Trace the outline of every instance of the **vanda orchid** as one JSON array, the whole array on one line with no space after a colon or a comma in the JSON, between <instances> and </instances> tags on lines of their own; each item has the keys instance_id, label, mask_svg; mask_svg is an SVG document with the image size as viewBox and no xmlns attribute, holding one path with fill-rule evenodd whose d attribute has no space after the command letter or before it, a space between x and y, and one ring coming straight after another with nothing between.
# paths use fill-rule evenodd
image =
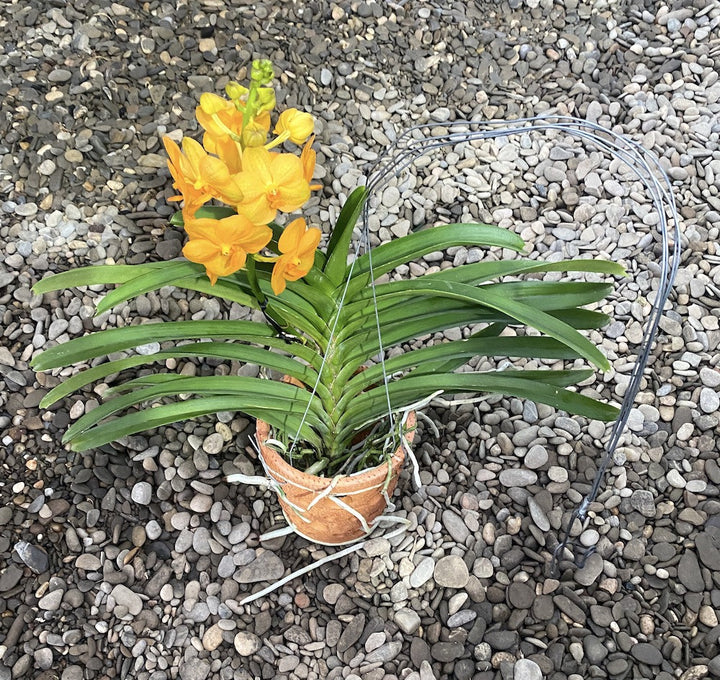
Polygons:
<instances>
[{"instance_id":1,"label":"vanda orchid","mask_svg":"<svg viewBox=\"0 0 720 680\"><path fill-rule=\"evenodd\" d=\"M357 188L347 199L334 227L307 220L299 212L319 185L314 183L313 116L291 108L276 116L272 66L266 61L255 61L247 88L233 82L226 86L226 97L207 92L200 97L195 116L204 131L201 143L185 136L180 145L165 137L170 172L182 209L171 220L188 234L181 259L137 265L101 265L60 273L38 282L34 290L40 294L69 286L117 284L97 305L98 314L163 286L174 286L262 312L249 321L230 319L141 323L96 332L45 350L32 360L36 370L55 370L61 378L41 403L46 407L89 385L104 382L103 402L70 425L64 440L75 450L91 449L147 429L227 411L242 412L269 424L279 450L293 448L295 467L329 477L383 463L391 454L389 413L401 413L441 390L446 394L498 393L545 403L568 412L602 420L615 419L617 408L597 400L592 388L576 386L595 377L583 360L607 370L609 361L581 331L603 327L609 317L585 306L598 304L613 288L602 276L623 275L621 266L594 258L547 262L521 257L497 259L501 248L521 253L524 242L512 231L483 224L449 224L421 229L377 247L348 264L353 229L368 197L365 187ZM495 257L436 271L412 280L390 280L384 275L427 254L458 246L494 248ZM174 373L167 367L170 359L256 364L262 368L257 378L227 373L197 377ZM470 370L467 364L476 356L533 359L530 369ZM524 274L592 272L596 281L519 279ZM423 346L416 340L454 328L464 328L463 338ZM148 355L135 350L154 342L160 350ZM388 348L393 350L381 364L377 356Z\"/></svg>"}]
</instances>

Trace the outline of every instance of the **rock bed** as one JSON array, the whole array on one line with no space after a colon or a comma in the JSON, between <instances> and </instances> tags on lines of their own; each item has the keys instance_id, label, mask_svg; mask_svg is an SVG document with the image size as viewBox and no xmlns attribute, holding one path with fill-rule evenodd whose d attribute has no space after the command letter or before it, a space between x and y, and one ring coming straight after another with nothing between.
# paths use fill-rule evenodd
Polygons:
<instances>
[{"instance_id":1,"label":"rock bed","mask_svg":"<svg viewBox=\"0 0 720 680\"><path fill-rule=\"evenodd\" d=\"M720 526L718 436L720 374L718 364L720 177L718 51L720 12L709 3L635 3L517 0L499 3L357 2L239 5L210 0L175 7L161 2L50 6L34 1L9 6L1 21L0 212L0 444L0 678L136 678L144 680L224 678L517 678L696 678L720 676ZM184 236L167 225L169 184L159 136L193 133L191 118L198 94L242 74L252 56L270 56L281 71L279 101L317 114L319 176L328 188L306 211L314 221L328 221L396 132L419 122L441 126L457 118L498 119L552 112L577 115L626 133L659 156L673 181L683 221L684 253L674 294L624 439L585 525L572 527L580 547L595 548L581 568L563 560L557 579L548 574L549 557L596 470L607 428L511 398L427 410L441 430L437 440L426 427L419 438L422 490L414 491L406 472L395 500L412 529L388 541L382 537L247 607L237 604L246 594L330 551L292 537L259 543L258 534L283 522L273 496L222 482L229 471L255 472L248 420L232 413L167 428L83 455L70 454L58 443L63 429L102 397L90 391L43 412L38 401L63 375L34 375L27 364L37 349L87 331L151 319L240 318L243 310L167 288L94 318L100 288L35 297L29 287L48 272L109 260L133 263L177 257ZM540 257L596 253L641 264L606 306L615 321L602 335L615 369L586 388L618 401L625 392L628 350L636 346L652 286L642 254L655 218L620 165L581 150L571 139L528 136L452 150L391 185L379 198L370 227L378 243L427 222L472 218L516 227ZM403 276L470 261L480 253L459 248L398 271ZM181 362L168 368L199 374L228 371L228 367Z\"/></svg>"}]
</instances>

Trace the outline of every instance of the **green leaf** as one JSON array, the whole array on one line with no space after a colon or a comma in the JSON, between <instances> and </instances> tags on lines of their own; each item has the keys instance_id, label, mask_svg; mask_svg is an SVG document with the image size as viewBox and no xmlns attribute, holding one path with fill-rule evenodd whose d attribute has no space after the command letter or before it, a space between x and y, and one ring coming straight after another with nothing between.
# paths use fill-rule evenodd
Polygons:
<instances>
[{"instance_id":1,"label":"green leaf","mask_svg":"<svg viewBox=\"0 0 720 680\"><path fill-rule=\"evenodd\" d=\"M512 372L504 371L489 373L469 373L426 376L410 376L389 384L388 389L392 409L397 411L429 396L441 388L445 394L468 393L495 393L533 400L574 414L605 421L616 419L619 410L614 407L550 382L556 372L549 372L544 382L536 376L532 379L526 379L527 372L519 371ZM385 388L381 386L356 397L338 420L338 438L347 438L367 424L388 414ZM578 377L587 376L587 371L580 371Z\"/></svg>"},{"instance_id":2,"label":"green leaf","mask_svg":"<svg viewBox=\"0 0 720 680\"><path fill-rule=\"evenodd\" d=\"M323 305L332 304L331 299L306 285L302 287L289 285L281 295L276 296L272 290L269 271L263 270L267 263L256 263L256 270L257 282L263 295L267 298L268 304L294 328L305 333L323 348L325 342L325 338L330 334L323 315L316 309L315 305L322 309ZM238 285L244 290L252 292L251 284L247 279L245 271L239 271L229 277L229 282L233 285Z\"/></svg>"},{"instance_id":3,"label":"green leaf","mask_svg":"<svg viewBox=\"0 0 720 680\"><path fill-rule=\"evenodd\" d=\"M69 341L46 350L32 359L31 366L38 371L56 368L110 354L117 351L131 349L152 342L161 342L169 340L183 340L199 338L222 338L264 343L274 336L273 330L266 324L257 322L234 320L213 320L211 321L182 321L145 324L101 331Z\"/></svg>"},{"instance_id":4,"label":"green leaf","mask_svg":"<svg viewBox=\"0 0 720 680\"><path fill-rule=\"evenodd\" d=\"M190 377L167 374L155 375L136 379L125 384L126 388L133 389L130 393L110 399L84 415L68 428L63 441L69 441L111 415L137 404L154 401L158 398L183 394L203 395L208 397L233 396L238 399L238 404L253 403L259 408L284 410L289 413L303 414L307 408L308 419L311 425L322 426L325 413L320 402L304 389L286 383L242 376L212 376ZM239 405L230 410L240 410Z\"/></svg>"},{"instance_id":5,"label":"green leaf","mask_svg":"<svg viewBox=\"0 0 720 680\"><path fill-rule=\"evenodd\" d=\"M612 284L580 282L511 281L481 285L475 290L488 291L522 302L526 302L545 311L586 305L605 298L613 289ZM432 286L432 281L442 281L428 277L403 281L396 281L376 286L374 301L372 289L367 289L355 297L354 301L344 306L342 313L346 322L355 317L365 318L373 314L375 304L380 311L427 295ZM467 285L453 282L446 282L455 285Z\"/></svg>"},{"instance_id":6,"label":"green leaf","mask_svg":"<svg viewBox=\"0 0 720 680\"><path fill-rule=\"evenodd\" d=\"M424 364L424 368L430 371L440 373L449 373L454 371L467 362L461 357L457 359L451 360L439 359L436 361L431 361ZM504 323L491 323L480 330L472 334L469 339L482 338L495 338L501 335L508 324ZM554 342L550 338L549 342Z\"/></svg>"},{"instance_id":7,"label":"green leaf","mask_svg":"<svg viewBox=\"0 0 720 680\"><path fill-rule=\"evenodd\" d=\"M439 361L456 362L461 365L476 356L513 357L543 358L550 359L574 359L580 357L576 351L553 339L541 336L514 336L490 337L475 337L465 340L453 341L410 351L385 361L385 374L391 375L399 371L415 368L413 375L421 374L444 373L450 371L438 371L436 367ZM349 395L358 394L368 387L383 380L383 368L381 364L375 364L348 381L346 391Z\"/></svg>"},{"instance_id":8,"label":"green leaf","mask_svg":"<svg viewBox=\"0 0 720 680\"><path fill-rule=\"evenodd\" d=\"M473 306L449 302L439 310L436 301L420 300L380 314L381 322L383 347L387 349L401 343L451 328L464 327L482 323L501 323L507 325L516 325L515 320L504 314L491 310L484 310L477 305ZM344 326L338 334L336 341L340 346L337 352L344 357L346 366L352 366L351 372L368 361L380 351L374 317ZM599 328L608 323L609 317L602 313L581 309L564 309L549 312L550 316L560 319L573 328L584 330Z\"/></svg>"},{"instance_id":9,"label":"green leaf","mask_svg":"<svg viewBox=\"0 0 720 680\"><path fill-rule=\"evenodd\" d=\"M305 384L314 385L317 378L316 371L296 360L269 350L240 344L209 342L185 344L169 350L163 350L153 355L139 355L108 362L89 368L66 379L59 385L46 394L40 403L41 408L45 408L91 383L102 380L108 376L139 365L163 361L169 358L212 357L229 361L234 360L263 366L294 377ZM297 346L293 353L316 366L320 365L321 359L318 355L308 348ZM321 399L329 396L324 385L318 384L318 395ZM274 346L284 348L282 341L277 340Z\"/></svg>"},{"instance_id":10,"label":"green leaf","mask_svg":"<svg viewBox=\"0 0 720 680\"><path fill-rule=\"evenodd\" d=\"M601 352L588 340L567 324L537 308L514 299L486 286L476 288L468 285L442 281L426 282L421 279L407 282L398 282L408 286L412 283L412 289L420 295L428 295L455 300L467 303L474 303L492 309L520 322L533 327L574 349L582 356L604 370L609 370L610 364Z\"/></svg>"},{"instance_id":11,"label":"green leaf","mask_svg":"<svg viewBox=\"0 0 720 680\"><path fill-rule=\"evenodd\" d=\"M519 302L523 302L546 311L571 307L581 307L606 298L613 290L613 284L600 283L565 281L561 282L539 281L510 281L479 286L477 290L486 293L490 291L495 294L505 296Z\"/></svg>"},{"instance_id":12,"label":"green leaf","mask_svg":"<svg viewBox=\"0 0 720 680\"><path fill-rule=\"evenodd\" d=\"M329 281L336 287L343 283L347 267L347 261L354 227L361 213L367 197L367 188L358 186L347 199L342 209L332 233L326 252L327 256L324 272Z\"/></svg>"},{"instance_id":13,"label":"green leaf","mask_svg":"<svg viewBox=\"0 0 720 680\"><path fill-rule=\"evenodd\" d=\"M512 232L492 225L468 223L459 223L439 226L409 234L401 238L379 246L373 249L371 255L363 254L355 263L349 294L351 298L369 283L370 261L372 259L373 274L376 279L400 265L420 258L429 253L461 245L470 246L501 247L520 252L524 246L523 240Z\"/></svg>"},{"instance_id":14,"label":"green leaf","mask_svg":"<svg viewBox=\"0 0 720 680\"><path fill-rule=\"evenodd\" d=\"M97 305L96 314L101 314L126 301L143 294L170 285L177 285L177 281L189 277L195 277L204 275L204 266L187 261L167 262L165 267L161 269L156 269L142 273L109 293Z\"/></svg>"},{"instance_id":15,"label":"green leaf","mask_svg":"<svg viewBox=\"0 0 720 680\"><path fill-rule=\"evenodd\" d=\"M40 294L57 290L96 285L102 285L124 283L131 280L156 268L150 265L125 265L116 264L112 265L96 265L74 269L54 274L39 281L33 287L33 292ZM169 263L152 263L166 267Z\"/></svg>"},{"instance_id":16,"label":"green leaf","mask_svg":"<svg viewBox=\"0 0 720 680\"><path fill-rule=\"evenodd\" d=\"M617 276L623 276L627 273L622 266L614 262L594 259L576 259L553 262L547 262L524 259L511 260L485 261L463 265L424 275L423 280L436 279L476 285L498 277L528 273L561 272L579 272L598 273Z\"/></svg>"},{"instance_id":17,"label":"green leaf","mask_svg":"<svg viewBox=\"0 0 720 680\"><path fill-rule=\"evenodd\" d=\"M193 276L179 279L170 284L178 288L199 292L211 297L222 299L228 302L233 302L252 309L259 309L258 301L252 296L242 291L241 287L234 282L220 277L213 286L205 274L203 273Z\"/></svg>"},{"instance_id":18,"label":"green leaf","mask_svg":"<svg viewBox=\"0 0 720 680\"><path fill-rule=\"evenodd\" d=\"M241 411L255 418L261 418L277 429L287 432L294 436L300 426L301 416L280 408L261 407L253 400L241 400L236 396L207 397L157 406L135 412L96 426L74 437L71 443L71 448L76 451L83 451L101 446L125 436L173 423L224 411ZM307 418L300 431L300 438L321 449L323 440L312 428Z\"/></svg>"}]
</instances>

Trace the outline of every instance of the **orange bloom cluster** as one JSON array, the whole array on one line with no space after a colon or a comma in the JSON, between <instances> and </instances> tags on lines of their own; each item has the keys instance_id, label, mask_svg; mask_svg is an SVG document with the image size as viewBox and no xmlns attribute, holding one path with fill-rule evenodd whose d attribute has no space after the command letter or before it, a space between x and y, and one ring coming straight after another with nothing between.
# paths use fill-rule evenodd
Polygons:
<instances>
[{"instance_id":1,"label":"orange bloom cluster","mask_svg":"<svg viewBox=\"0 0 720 680\"><path fill-rule=\"evenodd\" d=\"M227 99L212 93L204 93L196 110L196 118L204 130L202 145L190 138L182 139L182 148L168 137L162 138L169 157L168 165L178 192L171 200L183 201L182 215L189 240L182 253L191 261L203 264L212 283L245 267L247 256L257 255L259 260L275 262L271 278L272 291L278 296L285 288L287 281L297 281L311 270L321 233L317 228L307 228L304 219L296 219L286 227L278 242L279 255L272 257L258 255L272 241L272 229L267 225L275 220L278 212L290 213L297 210L309 199L311 190L319 187L311 184L315 165L315 153L312 148L314 120L310 114L290 108L280 113L273 131L275 138L268 142L275 99L274 91L268 85L273 76L271 63L261 60L253 63L250 88L232 82L226 87ZM198 210L213 199L233 208L237 214L220 219L196 217ZM300 155L272 150L287 141L304 146Z\"/></svg>"}]
</instances>

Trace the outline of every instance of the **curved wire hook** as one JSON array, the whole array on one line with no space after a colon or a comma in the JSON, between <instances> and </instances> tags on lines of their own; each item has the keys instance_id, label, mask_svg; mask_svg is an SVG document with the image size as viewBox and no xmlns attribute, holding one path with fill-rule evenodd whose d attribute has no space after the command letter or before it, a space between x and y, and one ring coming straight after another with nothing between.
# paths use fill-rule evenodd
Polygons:
<instances>
[{"instance_id":1,"label":"curved wire hook","mask_svg":"<svg viewBox=\"0 0 720 680\"><path fill-rule=\"evenodd\" d=\"M411 127L398 136L376 163L368 181L369 197L379 191L419 158L436 150L466 142L512 136L532 132L560 131L580 139L625 163L643 184L651 197L658 216L657 230L661 244L659 284L617 420L614 424L600 464L589 492L572 512L563 538L554 551L550 573L557 574L559 559L569 542L571 529L576 518L584 521L590 504L596 499L602 481L628 420L652 347L663 310L670 293L680 260L680 223L670 181L656 156L631 139L591 122L569 116L545 115L511 121L503 120L476 122L464 120L445 124L446 133L427 136L426 132L438 127L433 123ZM391 424L393 418L388 389L388 377L385 371L384 354L377 308L375 312L380 351L380 359L388 404L388 414ZM363 211L363 238L367 251L371 252L369 230L369 201ZM668 216L672 223L672 234L668 222ZM372 263L370 259L370 274L372 279Z\"/></svg>"}]
</instances>

